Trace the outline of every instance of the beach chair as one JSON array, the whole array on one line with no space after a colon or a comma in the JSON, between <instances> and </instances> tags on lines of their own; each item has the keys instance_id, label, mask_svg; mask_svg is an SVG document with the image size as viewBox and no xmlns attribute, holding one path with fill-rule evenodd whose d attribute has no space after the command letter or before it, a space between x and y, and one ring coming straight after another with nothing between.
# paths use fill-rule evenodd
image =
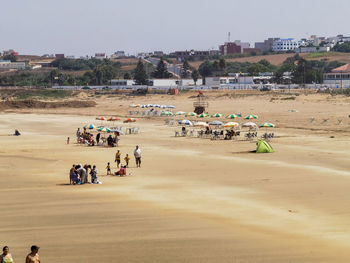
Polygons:
<instances>
[{"instance_id":1,"label":"beach chair","mask_svg":"<svg viewBox=\"0 0 350 263\"><path fill-rule=\"evenodd\" d=\"M338 125L341 125L343 123L343 119L338 119Z\"/></svg>"},{"instance_id":2,"label":"beach chair","mask_svg":"<svg viewBox=\"0 0 350 263\"><path fill-rule=\"evenodd\" d=\"M325 119L323 119L322 124L324 124L328 122L329 118Z\"/></svg>"},{"instance_id":3,"label":"beach chair","mask_svg":"<svg viewBox=\"0 0 350 263\"><path fill-rule=\"evenodd\" d=\"M310 123L314 123L316 119L313 117L310 118Z\"/></svg>"}]
</instances>

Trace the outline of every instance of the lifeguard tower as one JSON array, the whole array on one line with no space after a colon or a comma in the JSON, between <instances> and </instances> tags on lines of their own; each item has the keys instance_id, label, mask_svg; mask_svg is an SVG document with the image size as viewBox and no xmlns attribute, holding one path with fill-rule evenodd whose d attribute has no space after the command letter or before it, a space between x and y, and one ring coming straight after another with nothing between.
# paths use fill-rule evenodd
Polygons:
<instances>
[{"instance_id":1,"label":"lifeguard tower","mask_svg":"<svg viewBox=\"0 0 350 263\"><path fill-rule=\"evenodd\" d=\"M200 90L197 96L196 100L193 104L194 108L195 108L194 111L196 114L200 114L206 111L206 108L208 108L209 104L207 101L207 99L201 91Z\"/></svg>"}]
</instances>

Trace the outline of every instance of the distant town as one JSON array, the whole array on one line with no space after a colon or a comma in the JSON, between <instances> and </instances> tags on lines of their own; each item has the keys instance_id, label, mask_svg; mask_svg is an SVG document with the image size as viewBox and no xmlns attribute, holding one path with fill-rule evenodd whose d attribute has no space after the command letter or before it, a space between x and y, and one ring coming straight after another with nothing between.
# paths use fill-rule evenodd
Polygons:
<instances>
[{"instance_id":1,"label":"distant town","mask_svg":"<svg viewBox=\"0 0 350 263\"><path fill-rule=\"evenodd\" d=\"M166 88L173 87L182 88L190 87L198 89L251 89L296 87L300 86L314 88L345 88L350 86L350 67L347 60L350 62L350 36L339 35L328 37L321 37L314 35L307 39L284 38L272 37L260 42L250 43L239 40L231 41L231 36L229 32L227 41L217 47L219 49L199 50L184 50L167 53L159 50L152 52L140 52L136 55L130 55L121 50L108 55L104 52L96 52L94 56L89 55L77 57L73 55L60 53L52 54L29 55L21 54L12 49L0 52L0 86L50 86L56 88L76 89L83 88L101 89L108 87L114 89L120 89L137 88L137 86L152 86L156 88ZM282 61L273 61L273 59L285 59ZM255 57L261 60L249 59Z\"/></svg>"}]
</instances>

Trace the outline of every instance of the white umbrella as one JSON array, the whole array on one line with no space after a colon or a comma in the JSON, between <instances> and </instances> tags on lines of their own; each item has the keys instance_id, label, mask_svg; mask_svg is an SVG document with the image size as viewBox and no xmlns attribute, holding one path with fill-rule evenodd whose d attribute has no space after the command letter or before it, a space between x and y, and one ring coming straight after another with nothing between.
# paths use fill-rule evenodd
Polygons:
<instances>
[{"instance_id":1,"label":"white umbrella","mask_svg":"<svg viewBox=\"0 0 350 263\"><path fill-rule=\"evenodd\" d=\"M245 123L241 126L243 127L254 128L258 127L256 126L258 125L253 122L246 122L248 123Z\"/></svg>"},{"instance_id":2,"label":"white umbrella","mask_svg":"<svg viewBox=\"0 0 350 263\"><path fill-rule=\"evenodd\" d=\"M190 121L185 119L186 120L184 120L177 122L181 125L184 125L193 126L193 123Z\"/></svg>"},{"instance_id":3,"label":"white umbrella","mask_svg":"<svg viewBox=\"0 0 350 263\"><path fill-rule=\"evenodd\" d=\"M195 125L193 126L198 127L208 127L209 125L205 122L197 122L193 124Z\"/></svg>"}]
</instances>

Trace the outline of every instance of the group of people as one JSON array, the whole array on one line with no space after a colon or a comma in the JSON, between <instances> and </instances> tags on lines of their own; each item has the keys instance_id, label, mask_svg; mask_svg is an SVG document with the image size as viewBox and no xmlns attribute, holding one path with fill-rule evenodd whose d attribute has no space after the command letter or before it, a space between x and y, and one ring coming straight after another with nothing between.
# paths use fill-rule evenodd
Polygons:
<instances>
[{"instance_id":1,"label":"group of people","mask_svg":"<svg viewBox=\"0 0 350 263\"><path fill-rule=\"evenodd\" d=\"M26 257L25 263L40 263L41 261L38 253L39 249L39 247L35 245L34 245L32 246L31 247L31 251ZM14 261L13 257L12 256L10 253L9 248L8 246L4 246L2 252L2 253L0 256L0 263L13 263Z\"/></svg>"},{"instance_id":2,"label":"group of people","mask_svg":"<svg viewBox=\"0 0 350 263\"><path fill-rule=\"evenodd\" d=\"M109 147L114 147L118 146L119 138L118 136L121 135L117 132L114 132L114 137L110 134L107 138L103 137L101 137L101 133L98 133L95 138L93 133L88 132L86 128L83 128L83 132L80 131L79 127L76 132L77 142L78 143L82 144L86 144L90 146L101 146L106 142ZM67 144L69 144L69 137L67 140Z\"/></svg>"},{"instance_id":3,"label":"group of people","mask_svg":"<svg viewBox=\"0 0 350 263\"><path fill-rule=\"evenodd\" d=\"M102 184L99 181L97 176L98 172L96 165L91 166L86 164L83 166L80 164L76 165L74 163L69 173L70 183L71 184L82 184L89 183L88 178L88 174L90 174L90 178L91 178L90 183L95 184ZM89 172L90 169L90 173Z\"/></svg>"},{"instance_id":4,"label":"group of people","mask_svg":"<svg viewBox=\"0 0 350 263\"><path fill-rule=\"evenodd\" d=\"M118 149L116 153L115 156L115 161L117 164L118 171L114 173L114 175L121 176L125 176L126 174L126 168L128 168L130 159L129 154L126 154L125 159L124 157L125 165L121 164L122 154ZM136 167L140 168L141 166L141 150L138 145L135 149L134 151L134 155L136 163ZM107 175L112 175L111 167L110 162L108 162L106 167L107 173Z\"/></svg>"}]
</instances>

